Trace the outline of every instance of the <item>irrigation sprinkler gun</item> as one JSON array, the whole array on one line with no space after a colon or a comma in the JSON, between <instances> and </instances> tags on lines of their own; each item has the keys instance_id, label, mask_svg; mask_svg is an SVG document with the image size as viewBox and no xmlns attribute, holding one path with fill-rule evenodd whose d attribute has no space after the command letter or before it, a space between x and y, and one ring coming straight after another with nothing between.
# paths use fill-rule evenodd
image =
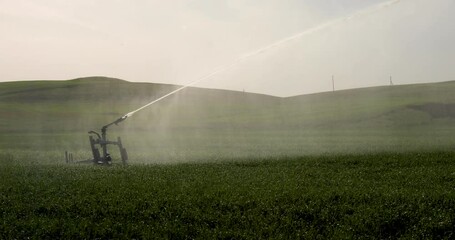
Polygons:
<instances>
[{"instance_id":1,"label":"irrigation sprinkler gun","mask_svg":"<svg viewBox=\"0 0 455 240\"><path fill-rule=\"evenodd\" d=\"M127 165L128 155L126 149L123 147L122 142L120 137L117 138L117 141L109 141L107 138L107 129L114 124L117 125L128 117L128 114L118 119L113 122L106 125L101 128L101 135L94 131L87 132L90 134L89 138L91 149L93 156L93 160L92 160L94 164L107 165L112 165L112 159L108 151L108 145L114 145L118 146L121 157L123 164ZM102 156L100 153L99 148L103 149L102 150Z\"/></svg>"},{"instance_id":2,"label":"irrigation sprinkler gun","mask_svg":"<svg viewBox=\"0 0 455 240\"><path fill-rule=\"evenodd\" d=\"M117 125L121 122L125 120L129 115L127 114L118 119L113 122L106 125L101 128L101 135L97 132L93 131L89 131L89 140L93 157L93 159L75 162L78 163L93 163L97 165L112 165L112 159L108 151L108 145L114 145L118 146L123 165L126 165L128 160L128 155L126 149L124 148L120 137L117 138L117 141L109 141L107 137L107 131L109 127L113 125ZM65 153L66 163L74 163L73 157L72 153L68 153L67 150ZM102 150L102 154L100 153L100 149Z\"/></svg>"}]
</instances>

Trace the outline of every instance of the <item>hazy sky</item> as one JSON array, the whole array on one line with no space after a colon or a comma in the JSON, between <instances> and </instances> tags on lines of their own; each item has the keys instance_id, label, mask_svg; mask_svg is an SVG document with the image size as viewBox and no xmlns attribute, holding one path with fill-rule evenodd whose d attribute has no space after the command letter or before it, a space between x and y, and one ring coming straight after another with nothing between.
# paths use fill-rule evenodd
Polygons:
<instances>
[{"instance_id":1,"label":"hazy sky","mask_svg":"<svg viewBox=\"0 0 455 240\"><path fill-rule=\"evenodd\" d=\"M68 79L86 76L110 76L132 81L184 84L195 80L226 64L230 64L246 54L283 39L335 20L336 23L257 55L197 86L233 89L283 96L332 90L331 76L335 74L335 84L337 89L384 85L388 85L390 74L396 84L455 80L455 0L404 0L380 10L346 19L354 14L366 11L388 1L378 0L141 0L0 0L0 81L47 79Z\"/></svg>"}]
</instances>

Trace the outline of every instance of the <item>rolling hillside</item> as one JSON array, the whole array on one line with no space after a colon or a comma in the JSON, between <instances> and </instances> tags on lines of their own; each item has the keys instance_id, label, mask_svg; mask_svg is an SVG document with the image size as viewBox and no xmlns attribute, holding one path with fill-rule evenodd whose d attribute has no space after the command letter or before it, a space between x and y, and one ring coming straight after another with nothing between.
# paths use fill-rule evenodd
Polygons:
<instances>
[{"instance_id":1,"label":"rolling hillside","mask_svg":"<svg viewBox=\"0 0 455 240\"><path fill-rule=\"evenodd\" d=\"M189 88L138 113L118 126L113 126L109 133L115 136L121 135L133 156L144 159L151 155L153 159L172 158L179 160L198 158L285 155L294 155L373 151L404 151L446 149L454 145L451 134L455 129L455 82L367 88L281 98L257 94L220 90ZM87 152L87 131L95 130L125 114L177 88L173 85L145 83L132 83L121 80L101 77L93 77L62 81L37 81L0 83L0 148L8 150L19 149L42 151L73 149L83 155Z\"/></svg>"},{"instance_id":2,"label":"rolling hillside","mask_svg":"<svg viewBox=\"0 0 455 240\"><path fill-rule=\"evenodd\" d=\"M9 82L0 84L0 93L2 124L2 132L8 131L13 132L71 131L84 131L88 128L101 126L127 113L178 88L178 86L161 84L137 83L130 83L122 80L99 77L93 77L66 81L43 81ZM263 95L224 91L192 88L183 91L142 112L141 115L147 115L155 111L160 111L164 108L174 108L180 113L183 107L186 111L196 111L195 108L207 110L221 109L229 111L226 107L237 106L247 107L252 106L277 103L279 99Z\"/></svg>"}]
</instances>

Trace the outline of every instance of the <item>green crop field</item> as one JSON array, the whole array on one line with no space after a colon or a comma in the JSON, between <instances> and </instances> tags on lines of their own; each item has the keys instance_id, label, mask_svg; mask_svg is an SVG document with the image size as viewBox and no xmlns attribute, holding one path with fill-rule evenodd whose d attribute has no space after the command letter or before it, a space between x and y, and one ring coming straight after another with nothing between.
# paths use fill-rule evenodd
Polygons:
<instances>
[{"instance_id":1,"label":"green crop field","mask_svg":"<svg viewBox=\"0 0 455 240\"><path fill-rule=\"evenodd\" d=\"M190 88L147 108L116 126L109 127L108 136L113 139L120 135L130 155L129 166L120 166L118 153L113 149L114 166L108 167L64 163L64 151L73 152L75 160L91 159L87 131L96 130L129 112L177 88L173 85L132 83L116 79L98 77L64 81L0 82L0 239L53 238L116 239L161 238L182 239L321 238L344 239L361 238L454 239L455 213L455 140L453 136L455 129L455 82L367 88L282 98L264 95L231 91Z\"/></svg>"},{"instance_id":2,"label":"green crop field","mask_svg":"<svg viewBox=\"0 0 455 240\"><path fill-rule=\"evenodd\" d=\"M123 239L159 238L182 239L254 239L261 238L312 239L319 238L346 239L361 238L450 239L454 237L455 225L455 153L433 152L431 153L348 155L294 158L233 160L226 159L215 163L191 163L172 165L140 165L105 167L70 165L28 165L2 164L0 171L2 178L0 185L0 239L48 238Z\"/></svg>"}]
</instances>

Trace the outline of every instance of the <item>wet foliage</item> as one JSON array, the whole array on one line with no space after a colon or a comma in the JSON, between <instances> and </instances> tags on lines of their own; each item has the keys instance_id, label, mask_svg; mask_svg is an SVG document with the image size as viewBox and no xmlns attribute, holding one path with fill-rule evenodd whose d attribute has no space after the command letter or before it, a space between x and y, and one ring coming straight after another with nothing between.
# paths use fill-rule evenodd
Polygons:
<instances>
[{"instance_id":1,"label":"wet foliage","mask_svg":"<svg viewBox=\"0 0 455 240\"><path fill-rule=\"evenodd\" d=\"M430 152L423 153L335 155L280 158L243 159L164 165L141 165L102 167L87 165L17 164L6 161L7 155L3 155L0 167L0 239L24 239L28 238L51 239L59 238L114 239L168 238L173 239L255 239L259 238L312 239L349 239L379 238L430 239L453 238L455 229L455 152Z\"/></svg>"}]
</instances>

